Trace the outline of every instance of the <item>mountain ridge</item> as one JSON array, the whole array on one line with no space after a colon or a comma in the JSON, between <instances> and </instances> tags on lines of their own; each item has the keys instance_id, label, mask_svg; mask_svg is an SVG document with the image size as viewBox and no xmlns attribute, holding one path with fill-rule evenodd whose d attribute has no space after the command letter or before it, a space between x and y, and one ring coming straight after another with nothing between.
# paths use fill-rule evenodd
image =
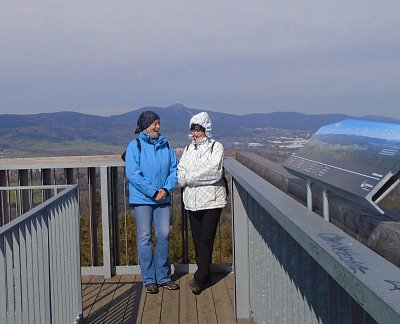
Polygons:
<instances>
[{"instance_id":1,"label":"mountain ridge","mask_svg":"<svg viewBox=\"0 0 400 324\"><path fill-rule=\"evenodd\" d=\"M57 151L59 145L61 151L67 154L101 154L102 149L90 150L91 143L105 146L112 151L103 153L113 153L118 152L127 145L134 136L137 118L142 111L152 110L159 114L161 119L161 132L168 137L175 147L185 145L189 131L189 121L192 116L202 111L207 111L213 123L213 136L223 142L232 142L238 138L255 138L255 129L284 129L290 131L298 130L313 133L324 125L348 118L367 119L400 123L400 120L378 116L353 117L349 115L339 114L322 114L308 115L303 113L295 112L252 113L244 115L237 115L212 111L205 109L190 108L178 103L165 107L147 106L124 113L108 116L102 116L80 113L72 111L63 111L51 113L42 113L25 115L9 114L0 115L0 152L5 150L15 156L24 156L26 151L33 155L54 154L62 154ZM74 150L80 145L89 148Z\"/></svg>"}]
</instances>

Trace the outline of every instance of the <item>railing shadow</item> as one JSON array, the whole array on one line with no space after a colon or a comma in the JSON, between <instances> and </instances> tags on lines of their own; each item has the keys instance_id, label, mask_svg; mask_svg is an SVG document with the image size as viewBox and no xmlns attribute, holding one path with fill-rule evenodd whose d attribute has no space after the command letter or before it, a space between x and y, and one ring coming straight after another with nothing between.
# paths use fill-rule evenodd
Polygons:
<instances>
[{"instance_id":1,"label":"railing shadow","mask_svg":"<svg viewBox=\"0 0 400 324\"><path fill-rule=\"evenodd\" d=\"M121 282L117 285L120 289L122 285L133 285L130 289L124 292L120 295L114 298L92 313L88 317L83 319L83 323L136 323L139 312L140 302L142 294L143 288L142 282ZM101 300L96 299L95 303L101 302ZM104 295L102 299L106 297Z\"/></svg>"}]
</instances>

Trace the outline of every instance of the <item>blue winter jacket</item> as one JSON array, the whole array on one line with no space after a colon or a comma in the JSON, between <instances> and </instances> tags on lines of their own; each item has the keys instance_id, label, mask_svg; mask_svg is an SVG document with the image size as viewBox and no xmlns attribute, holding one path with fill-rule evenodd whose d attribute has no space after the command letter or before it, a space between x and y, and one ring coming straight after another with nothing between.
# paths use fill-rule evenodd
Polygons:
<instances>
[{"instance_id":1,"label":"blue winter jacket","mask_svg":"<svg viewBox=\"0 0 400 324\"><path fill-rule=\"evenodd\" d=\"M165 188L171 194L177 183L177 161L175 153L170 143L167 144L167 140L161 133L155 142L145 131L141 131L138 136L141 143L141 148L139 149L136 139L130 142L127 148L125 157L126 169L126 175L129 182L129 204L161 204L170 203L171 195L168 195L164 201L156 201L153 197L158 189Z\"/></svg>"}]
</instances>

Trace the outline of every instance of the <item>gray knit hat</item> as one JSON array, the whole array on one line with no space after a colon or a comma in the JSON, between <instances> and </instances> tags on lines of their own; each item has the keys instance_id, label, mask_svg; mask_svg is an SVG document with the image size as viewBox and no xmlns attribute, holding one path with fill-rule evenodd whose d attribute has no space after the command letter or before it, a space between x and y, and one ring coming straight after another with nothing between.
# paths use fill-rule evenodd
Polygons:
<instances>
[{"instance_id":1,"label":"gray knit hat","mask_svg":"<svg viewBox=\"0 0 400 324\"><path fill-rule=\"evenodd\" d=\"M152 111L145 111L140 114L137 121L137 127L135 131L136 134L146 129L153 123L157 120L160 120L160 118L158 114Z\"/></svg>"}]
</instances>

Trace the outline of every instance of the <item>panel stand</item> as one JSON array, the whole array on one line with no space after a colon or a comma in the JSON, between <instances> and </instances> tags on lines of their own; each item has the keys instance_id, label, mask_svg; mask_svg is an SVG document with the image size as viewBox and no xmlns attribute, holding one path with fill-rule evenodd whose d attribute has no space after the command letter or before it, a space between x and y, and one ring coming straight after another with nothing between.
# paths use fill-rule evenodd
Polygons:
<instances>
[{"instance_id":1,"label":"panel stand","mask_svg":"<svg viewBox=\"0 0 400 324\"><path fill-rule=\"evenodd\" d=\"M307 179L307 206L309 210L312 210L312 183L310 179Z\"/></svg>"},{"instance_id":2,"label":"panel stand","mask_svg":"<svg viewBox=\"0 0 400 324\"><path fill-rule=\"evenodd\" d=\"M326 186L323 186L323 192L322 190L323 200L323 216L325 220L330 221L329 212L329 204L327 190Z\"/></svg>"},{"instance_id":3,"label":"panel stand","mask_svg":"<svg viewBox=\"0 0 400 324\"><path fill-rule=\"evenodd\" d=\"M323 185L322 194L323 212L323 216L325 220L330 221L329 210L329 205L327 189L325 185ZM307 206L309 210L313 210L312 193L312 183L311 179L307 179Z\"/></svg>"}]
</instances>

